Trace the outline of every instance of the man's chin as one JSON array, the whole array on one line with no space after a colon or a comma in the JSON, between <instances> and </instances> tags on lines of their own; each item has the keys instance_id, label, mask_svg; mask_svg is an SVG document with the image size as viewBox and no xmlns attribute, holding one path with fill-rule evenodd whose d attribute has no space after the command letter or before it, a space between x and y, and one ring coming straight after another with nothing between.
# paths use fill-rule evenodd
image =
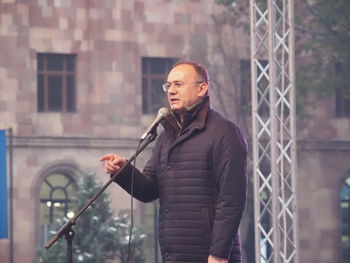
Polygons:
<instances>
[{"instance_id":1,"label":"man's chin","mask_svg":"<svg viewBox=\"0 0 350 263\"><path fill-rule=\"evenodd\" d=\"M173 112L180 113L184 111L184 109L183 108L178 106L179 105L171 105L170 108Z\"/></svg>"}]
</instances>

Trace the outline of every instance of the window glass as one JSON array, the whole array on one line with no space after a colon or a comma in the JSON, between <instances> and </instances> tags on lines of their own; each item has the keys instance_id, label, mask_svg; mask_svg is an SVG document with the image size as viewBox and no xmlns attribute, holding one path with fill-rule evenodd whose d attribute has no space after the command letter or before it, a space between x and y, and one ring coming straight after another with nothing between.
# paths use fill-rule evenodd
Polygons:
<instances>
[{"instance_id":1,"label":"window glass","mask_svg":"<svg viewBox=\"0 0 350 263\"><path fill-rule=\"evenodd\" d=\"M344 182L341 189L340 196L340 201L341 199L340 206L341 210L342 228L341 238L342 248L342 262L346 263L350 263L350 175Z\"/></svg>"},{"instance_id":2,"label":"window glass","mask_svg":"<svg viewBox=\"0 0 350 263\"><path fill-rule=\"evenodd\" d=\"M75 55L67 55L66 58L66 70L72 72L76 71L75 70L75 64L76 58L75 60Z\"/></svg>"},{"instance_id":3,"label":"window glass","mask_svg":"<svg viewBox=\"0 0 350 263\"><path fill-rule=\"evenodd\" d=\"M40 54L39 54L37 58L38 68L38 70L42 70L46 69L44 67L44 56Z\"/></svg>"},{"instance_id":4,"label":"window glass","mask_svg":"<svg viewBox=\"0 0 350 263\"><path fill-rule=\"evenodd\" d=\"M142 109L144 113L148 112L149 104L148 106L149 98L148 91L150 90L147 80L148 79L144 77L143 79L142 77Z\"/></svg>"},{"instance_id":5,"label":"window glass","mask_svg":"<svg viewBox=\"0 0 350 263\"><path fill-rule=\"evenodd\" d=\"M39 218L40 228L40 244L45 244L48 240L50 228L57 218L61 218L66 217L69 212L75 212L75 204L74 199L77 188L75 181L71 177L64 174L55 173L46 177L40 187L40 214Z\"/></svg>"},{"instance_id":6,"label":"window glass","mask_svg":"<svg viewBox=\"0 0 350 263\"><path fill-rule=\"evenodd\" d=\"M64 56L57 54L47 54L46 57L47 58L46 60L47 70L52 71L63 71Z\"/></svg>"},{"instance_id":7,"label":"window glass","mask_svg":"<svg viewBox=\"0 0 350 263\"><path fill-rule=\"evenodd\" d=\"M166 68L167 61L163 59L159 59L155 58L150 64L150 73L152 74L159 75L163 75Z\"/></svg>"},{"instance_id":8,"label":"window glass","mask_svg":"<svg viewBox=\"0 0 350 263\"><path fill-rule=\"evenodd\" d=\"M336 97L335 95L336 102L335 100L336 107L335 112L336 110L336 117L350 117L350 92L349 92L344 89L338 89L336 92Z\"/></svg>"},{"instance_id":9,"label":"window glass","mask_svg":"<svg viewBox=\"0 0 350 263\"><path fill-rule=\"evenodd\" d=\"M73 75L68 75L67 78L67 111L70 112L74 112L75 110L75 76Z\"/></svg>"},{"instance_id":10,"label":"window glass","mask_svg":"<svg viewBox=\"0 0 350 263\"><path fill-rule=\"evenodd\" d=\"M37 79L37 107L39 112L74 112L76 108L76 93L75 84L76 86L75 78L76 78L75 74L76 55L56 54L37 54L37 68L38 72Z\"/></svg>"},{"instance_id":11,"label":"window glass","mask_svg":"<svg viewBox=\"0 0 350 263\"><path fill-rule=\"evenodd\" d=\"M43 75L39 75L38 78L38 87L37 94L38 106L38 110L39 112L44 111L44 99L45 95L44 86L44 79Z\"/></svg>"},{"instance_id":12,"label":"window glass","mask_svg":"<svg viewBox=\"0 0 350 263\"><path fill-rule=\"evenodd\" d=\"M48 79L48 91L49 95L48 99L49 109L51 111L61 111L62 109L62 83L62 77L60 76L49 76Z\"/></svg>"},{"instance_id":13,"label":"window glass","mask_svg":"<svg viewBox=\"0 0 350 263\"><path fill-rule=\"evenodd\" d=\"M142 109L144 114L153 114L157 113L160 107L167 105L166 98L166 94L162 89L162 85L165 81L168 73L172 65L175 63L176 59L172 58L161 58L144 57L142 60Z\"/></svg>"},{"instance_id":14,"label":"window glass","mask_svg":"<svg viewBox=\"0 0 350 263\"><path fill-rule=\"evenodd\" d=\"M166 97L166 93L162 90L162 85L164 82L164 80L160 79L152 79L151 83L152 99L151 111L154 112L158 112L159 108L163 107L167 105Z\"/></svg>"}]
</instances>

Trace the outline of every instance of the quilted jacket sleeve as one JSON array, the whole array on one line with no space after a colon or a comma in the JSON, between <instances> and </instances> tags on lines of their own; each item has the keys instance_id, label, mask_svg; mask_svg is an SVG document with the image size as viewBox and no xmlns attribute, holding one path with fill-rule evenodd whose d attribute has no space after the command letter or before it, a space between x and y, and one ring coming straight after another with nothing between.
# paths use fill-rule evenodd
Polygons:
<instances>
[{"instance_id":1,"label":"quilted jacket sleeve","mask_svg":"<svg viewBox=\"0 0 350 263\"><path fill-rule=\"evenodd\" d=\"M158 139L155 146L152 151L152 154L145 167L142 173L136 167L134 171L133 190L133 196L140 201L145 202L149 202L154 200L158 198L158 186L156 170L156 166L158 165L159 157L159 149L162 139L163 134L161 134ZM130 165L119 175L118 175L114 181L130 194L131 194L132 174L134 166Z\"/></svg>"},{"instance_id":2,"label":"quilted jacket sleeve","mask_svg":"<svg viewBox=\"0 0 350 263\"><path fill-rule=\"evenodd\" d=\"M234 246L234 241L238 233L239 226L246 202L247 188L246 170L247 164L247 146L246 139L237 126L231 123L222 129L223 132L219 136L213 152L213 161L214 171L216 178L216 196L215 213L212 231L212 237L209 250L209 254L222 258L229 258L230 253Z\"/></svg>"}]
</instances>

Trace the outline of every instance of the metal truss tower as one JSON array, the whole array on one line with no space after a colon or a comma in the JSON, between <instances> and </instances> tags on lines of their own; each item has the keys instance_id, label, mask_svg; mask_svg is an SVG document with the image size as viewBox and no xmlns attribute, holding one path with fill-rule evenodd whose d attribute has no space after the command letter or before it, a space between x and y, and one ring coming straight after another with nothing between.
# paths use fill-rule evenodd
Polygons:
<instances>
[{"instance_id":1,"label":"metal truss tower","mask_svg":"<svg viewBox=\"0 0 350 263\"><path fill-rule=\"evenodd\" d=\"M295 99L294 42L294 0L250 0L251 50L252 94L253 148L254 194L255 206L254 210L255 224L255 240L256 262L267 263L298 263L298 232L297 211L296 154Z\"/></svg>"}]
</instances>

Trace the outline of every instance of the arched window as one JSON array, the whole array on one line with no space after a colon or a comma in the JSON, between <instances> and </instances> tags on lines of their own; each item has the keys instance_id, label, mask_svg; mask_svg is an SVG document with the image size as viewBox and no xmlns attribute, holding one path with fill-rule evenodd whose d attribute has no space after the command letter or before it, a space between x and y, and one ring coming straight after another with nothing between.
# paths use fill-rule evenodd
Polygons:
<instances>
[{"instance_id":1,"label":"arched window","mask_svg":"<svg viewBox=\"0 0 350 263\"><path fill-rule=\"evenodd\" d=\"M350 263L350 177L348 177L342 186L340 196L340 200L342 220L342 231L341 235L342 247L342 262L346 263Z\"/></svg>"},{"instance_id":2,"label":"arched window","mask_svg":"<svg viewBox=\"0 0 350 263\"><path fill-rule=\"evenodd\" d=\"M74 198L77 188L76 184L72 177L59 173L53 173L46 177L45 178L40 187L40 231L41 229L40 238L40 244L43 245L48 239L51 228L57 218L61 218L66 217L71 218L74 214Z\"/></svg>"}]
</instances>

